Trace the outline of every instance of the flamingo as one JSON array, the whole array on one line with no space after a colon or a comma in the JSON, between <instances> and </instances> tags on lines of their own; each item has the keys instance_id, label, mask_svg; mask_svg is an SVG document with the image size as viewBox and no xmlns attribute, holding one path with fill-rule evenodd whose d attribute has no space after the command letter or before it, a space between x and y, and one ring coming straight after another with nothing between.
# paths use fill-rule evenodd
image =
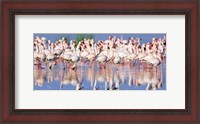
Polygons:
<instances>
[{"instance_id":1,"label":"flamingo","mask_svg":"<svg viewBox=\"0 0 200 124\"><path fill-rule=\"evenodd\" d=\"M72 55L73 54L66 53L64 54L62 54L62 59L67 60L65 61L70 61L70 59Z\"/></svg>"},{"instance_id":2,"label":"flamingo","mask_svg":"<svg viewBox=\"0 0 200 124\"><path fill-rule=\"evenodd\" d=\"M129 54L130 53L126 50L122 50L118 52L119 57L122 59L122 64L124 64L124 60Z\"/></svg>"},{"instance_id":3,"label":"flamingo","mask_svg":"<svg viewBox=\"0 0 200 124\"><path fill-rule=\"evenodd\" d=\"M60 49L55 49L53 52L53 53L57 58L62 54L62 50Z\"/></svg>"},{"instance_id":4,"label":"flamingo","mask_svg":"<svg viewBox=\"0 0 200 124\"><path fill-rule=\"evenodd\" d=\"M75 54L72 54L72 55L69 60L71 64L70 68L74 70L75 69L77 68L76 64L80 59L80 57Z\"/></svg>"},{"instance_id":5,"label":"flamingo","mask_svg":"<svg viewBox=\"0 0 200 124\"><path fill-rule=\"evenodd\" d=\"M44 53L38 52L34 52L34 61L38 61L38 63L35 62L35 64L38 64L38 68L40 68L41 63L46 59L46 55Z\"/></svg>"},{"instance_id":6,"label":"flamingo","mask_svg":"<svg viewBox=\"0 0 200 124\"><path fill-rule=\"evenodd\" d=\"M154 58L149 60L148 59L149 64L153 64L151 65L156 66L160 64L160 60L156 58Z\"/></svg>"},{"instance_id":7,"label":"flamingo","mask_svg":"<svg viewBox=\"0 0 200 124\"><path fill-rule=\"evenodd\" d=\"M159 65L162 61L162 56L159 52L158 54L157 52L156 57L153 58L148 60L147 62L150 64L153 64L151 65L155 66Z\"/></svg>"},{"instance_id":8,"label":"flamingo","mask_svg":"<svg viewBox=\"0 0 200 124\"><path fill-rule=\"evenodd\" d=\"M150 67L157 66L161 63L163 58L166 54L166 40L164 40L153 38L152 42L144 44L140 47L140 39L138 38L134 39L129 37L129 40L125 40L121 39L111 36L109 39L104 41L102 40L97 43L95 43L94 39L84 39L79 42L76 47L75 42L73 39L69 45L65 38L56 41L55 43L42 37L43 38L37 37L34 41L34 59L36 64L43 62L48 62L49 69L53 68L57 62L63 63L68 65L68 70L76 71L78 64L80 60L86 60L85 62L89 61L91 65L95 60L99 65L100 70L104 70L105 67L111 70L116 66L117 73L119 73L118 66L124 68L124 66L119 66L128 60L128 62L133 63L137 58L140 63L145 62L146 66ZM106 86L108 82L110 82L109 89L112 89L113 84L119 85L120 79L117 81L113 80L115 79L114 73L110 79L110 73L108 71L106 79L104 81ZM143 84L140 82L144 81L145 83L150 82L147 87L148 90L150 86L155 87L155 86L151 84L150 77L141 77L137 83L138 84ZM75 79L72 80L72 75L70 78L70 84L73 84L77 89L81 89L81 84ZM128 81L131 86L131 82L134 82L131 73ZM113 62L114 66L108 67L110 66L105 64L109 62ZM125 76L121 77L121 81L125 83ZM161 83L156 83L156 87L161 87ZM92 64L92 69L96 70L94 66ZM93 85L94 79L90 79ZM95 80L99 82L99 79ZM153 79L152 82L156 82ZM141 74L140 76L145 76ZM145 68L142 69L145 70Z\"/></svg>"},{"instance_id":9,"label":"flamingo","mask_svg":"<svg viewBox=\"0 0 200 124\"><path fill-rule=\"evenodd\" d=\"M54 62L55 58L55 56L51 51L48 55L47 53L46 61L47 59L49 69L52 69L52 66L53 68L56 63Z\"/></svg>"},{"instance_id":10,"label":"flamingo","mask_svg":"<svg viewBox=\"0 0 200 124\"><path fill-rule=\"evenodd\" d=\"M107 53L107 62L111 61L113 59L115 50L112 48L111 47Z\"/></svg>"},{"instance_id":11,"label":"flamingo","mask_svg":"<svg viewBox=\"0 0 200 124\"><path fill-rule=\"evenodd\" d=\"M120 64L121 62L121 57L120 59L119 55L116 55L114 58L114 62L113 60L114 64Z\"/></svg>"},{"instance_id":12,"label":"flamingo","mask_svg":"<svg viewBox=\"0 0 200 124\"><path fill-rule=\"evenodd\" d=\"M120 64L121 62L121 57L120 59L118 51L116 51L114 52L114 56L113 63L116 64Z\"/></svg>"},{"instance_id":13,"label":"flamingo","mask_svg":"<svg viewBox=\"0 0 200 124\"><path fill-rule=\"evenodd\" d=\"M86 60L90 61L90 66L91 66L96 58L96 54L94 53L90 53L86 58Z\"/></svg>"},{"instance_id":14,"label":"flamingo","mask_svg":"<svg viewBox=\"0 0 200 124\"><path fill-rule=\"evenodd\" d=\"M143 44L141 50L142 50L138 55L138 59L141 61L145 56L146 58L147 54L144 49L145 49L145 44Z\"/></svg>"},{"instance_id":15,"label":"flamingo","mask_svg":"<svg viewBox=\"0 0 200 124\"><path fill-rule=\"evenodd\" d=\"M52 53L48 53L50 54L47 54L46 60L49 61L53 61L55 59L55 55Z\"/></svg>"},{"instance_id":16,"label":"flamingo","mask_svg":"<svg viewBox=\"0 0 200 124\"><path fill-rule=\"evenodd\" d=\"M126 58L128 61L129 59L130 65L132 65L131 62L134 62L132 61L136 59L138 55L135 53L131 53L133 54L129 54Z\"/></svg>"},{"instance_id":17,"label":"flamingo","mask_svg":"<svg viewBox=\"0 0 200 124\"><path fill-rule=\"evenodd\" d=\"M106 68L106 64L107 56L103 55L101 55L97 57L96 61L99 62L100 68L102 68L102 64L104 68Z\"/></svg>"},{"instance_id":18,"label":"flamingo","mask_svg":"<svg viewBox=\"0 0 200 124\"><path fill-rule=\"evenodd\" d=\"M74 62L78 62L80 60L79 56L75 55L77 54L72 54L72 55L69 60L70 61L74 63Z\"/></svg>"},{"instance_id":19,"label":"flamingo","mask_svg":"<svg viewBox=\"0 0 200 124\"><path fill-rule=\"evenodd\" d=\"M89 51L85 50L80 53L81 60L83 60L89 55Z\"/></svg>"}]
</instances>

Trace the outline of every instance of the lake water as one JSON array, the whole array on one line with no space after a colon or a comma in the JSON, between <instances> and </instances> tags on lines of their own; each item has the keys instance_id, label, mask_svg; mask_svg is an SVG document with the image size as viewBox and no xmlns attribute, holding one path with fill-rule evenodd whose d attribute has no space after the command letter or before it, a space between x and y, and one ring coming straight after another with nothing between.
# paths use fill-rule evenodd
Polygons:
<instances>
[{"instance_id":1,"label":"lake water","mask_svg":"<svg viewBox=\"0 0 200 124\"><path fill-rule=\"evenodd\" d=\"M166 63L162 62L158 67L154 67L145 63L133 62L135 63L117 64L119 65L108 63L106 64L106 68L104 69L99 68L99 63L90 63L88 62L86 63L78 61L77 65L77 69L73 70L65 68L63 63L59 62L51 69L47 68L45 63L42 64L42 68L38 68L38 66L34 65L34 90L100 90L104 90L108 91L113 90L166 90Z\"/></svg>"}]
</instances>

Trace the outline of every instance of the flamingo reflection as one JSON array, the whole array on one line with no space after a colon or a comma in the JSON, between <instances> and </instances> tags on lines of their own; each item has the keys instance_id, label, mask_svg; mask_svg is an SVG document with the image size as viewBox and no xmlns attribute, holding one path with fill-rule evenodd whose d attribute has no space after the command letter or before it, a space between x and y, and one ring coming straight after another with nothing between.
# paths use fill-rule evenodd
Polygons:
<instances>
[{"instance_id":1,"label":"flamingo reflection","mask_svg":"<svg viewBox=\"0 0 200 124\"><path fill-rule=\"evenodd\" d=\"M75 87L72 89L79 90L125 90L123 89L135 90L139 89L143 87L145 91L146 90L157 90L162 88L163 82L163 73L165 74L162 64L160 66L156 66L156 67L150 64L145 63L137 64L133 66L128 65L130 64L125 65L112 63L107 63L106 68L99 68L97 62L93 62L92 66L90 62L83 64L82 62L78 62L76 66L79 69L63 69L62 61L61 61L56 64L54 68L50 69L48 68L44 69L35 67L34 70L34 83L36 86L43 87L44 83L50 84L55 81L58 81L60 86L60 90L66 89L63 87L70 87L68 86ZM140 68L137 67L140 66Z\"/></svg>"}]
</instances>

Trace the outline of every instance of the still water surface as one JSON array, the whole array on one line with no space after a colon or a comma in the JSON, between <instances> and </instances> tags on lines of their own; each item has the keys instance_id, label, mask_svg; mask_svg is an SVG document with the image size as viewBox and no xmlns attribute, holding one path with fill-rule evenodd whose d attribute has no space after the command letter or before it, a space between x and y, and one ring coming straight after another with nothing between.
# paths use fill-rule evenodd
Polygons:
<instances>
[{"instance_id":1,"label":"still water surface","mask_svg":"<svg viewBox=\"0 0 200 124\"><path fill-rule=\"evenodd\" d=\"M91 64L89 63L77 62L77 69L75 70L64 69L64 65L61 63L57 63L52 69L46 68L44 62L42 65L42 69L34 65L34 90L166 90L166 63L162 62L158 67L154 67L145 63L135 63L131 66L129 63L116 65L109 63L107 64L105 69L100 69L98 63Z\"/></svg>"}]
</instances>

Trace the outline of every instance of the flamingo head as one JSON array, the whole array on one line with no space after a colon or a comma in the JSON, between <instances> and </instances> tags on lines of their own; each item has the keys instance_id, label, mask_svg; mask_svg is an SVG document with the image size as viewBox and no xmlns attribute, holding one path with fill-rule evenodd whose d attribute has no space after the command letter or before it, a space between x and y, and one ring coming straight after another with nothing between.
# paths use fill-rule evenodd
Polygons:
<instances>
[{"instance_id":1,"label":"flamingo head","mask_svg":"<svg viewBox=\"0 0 200 124\"><path fill-rule=\"evenodd\" d=\"M66 38L64 37L62 37L62 40L66 40Z\"/></svg>"},{"instance_id":2,"label":"flamingo head","mask_svg":"<svg viewBox=\"0 0 200 124\"><path fill-rule=\"evenodd\" d=\"M109 36L109 40L111 40L113 37L114 36Z\"/></svg>"}]
</instances>

